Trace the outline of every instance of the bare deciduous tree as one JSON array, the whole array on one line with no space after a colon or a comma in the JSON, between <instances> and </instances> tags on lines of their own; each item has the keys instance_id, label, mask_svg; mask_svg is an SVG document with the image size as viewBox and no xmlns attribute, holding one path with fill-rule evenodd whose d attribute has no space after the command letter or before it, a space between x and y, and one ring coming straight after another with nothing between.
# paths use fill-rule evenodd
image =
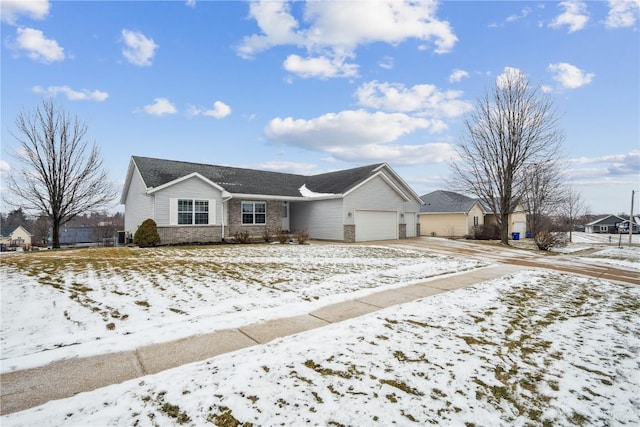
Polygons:
<instances>
[{"instance_id":1,"label":"bare deciduous tree","mask_svg":"<svg viewBox=\"0 0 640 427\"><path fill-rule=\"evenodd\" d=\"M468 192L483 200L494 213L498 224L501 228L501 242L508 245L509 216L523 200L527 175L525 170L528 164L541 164L557 157L564 134L559 128L557 115L550 98L539 89L531 87L525 75L518 70L508 69L496 79L495 85L491 92L487 91L477 102L474 110L465 120L466 131L458 148L459 159L451 164L453 175L453 185L458 190Z\"/></svg>"},{"instance_id":2,"label":"bare deciduous tree","mask_svg":"<svg viewBox=\"0 0 640 427\"><path fill-rule=\"evenodd\" d=\"M565 196L565 187L558 160L550 159L544 162L529 164L522 170L525 175L522 179L523 188L522 202L527 213L528 228L538 248L543 249L543 246L548 246L548 233L554 232L551 216L556 214Z\"/></svg>"},{"instance_id":3,"label":"bare deciduous tree","mask_svg":"<svg viewBox=\"0 0 640 427\"><path fill-rule=\"evenodd\" d=\"M559 205L559 213L567 220L569 231L569 242L572 242L572 234L575 227L576 220L587 213L588 207L582 198L581 194L573 188L568 187Z\"/></svg>"},{"instance_id":4,"label":"bare deciduous tree","mask_svg":"<svg viewBox=\"0 0 640 427\"><path fill-rule=\"evenodd\" d=\"M95 144L89 145L86 139L87 126L79 121L77 117L72 118L62 109L57 109L52 100L46 100L32 112L23 112L18 115L15 122L17 132L11 133L20 145L12 155L22 167L10 175L7 184L7 189L21 201L21 207L38 212L44 212L51 221L52 229L52 243L54 248L60 248L59 230L61 226L81 213L93 211L107 206L113 203L116 193L115 189L103 167L99 149ZM7 203L17 204L8 199Z\"/></svg>"}]
</instances>

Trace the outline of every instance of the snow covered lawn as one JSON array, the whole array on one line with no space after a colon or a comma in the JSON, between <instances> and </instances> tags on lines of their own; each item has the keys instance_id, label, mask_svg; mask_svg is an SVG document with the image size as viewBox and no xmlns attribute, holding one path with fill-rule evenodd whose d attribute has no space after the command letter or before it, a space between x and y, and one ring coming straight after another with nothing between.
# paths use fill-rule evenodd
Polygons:
<instances>
[{"instance_id":1,"label":"snow covered lawn","mask_svg":"<svg viewBox=\"0 0 640 427\"><path fill-rule=\"evenodd\" d=\"M107 353L253 323L280 317L307 313L322 306L421 281L433 276L473 269L485 265L480 262L415 251L372 246L324 245L226 245L203 247L179 247L150 249L108 248L22 253L3 256L0 267L1 287L1 372L42 365L58 359Z\"/></svg>"},{"instance_id":2,"label":"snow covered lawn","mask_svg":"<svg viewBox=\"0 0 640 427\"><path fill-rule=\"evenodd\" d=\"M1 425L221 425L447 425L638 425L640 421L640 326L636 318L640 308L640 287L558 273L526 271L509 277L434 296L233 353L90 392L3 417Z\"/></svg>"},{"instance_id":3,"label":"snow covered lawn","mask_svg":"<svg viewBox=\"0 0 640 427\"><path fill-rule=\"evenodd\" d=\"M583 258L584 259L616 266L628 269L640 270L640 248L636 247L611 247L597 252Z\"/></svg>"}]
</instances>

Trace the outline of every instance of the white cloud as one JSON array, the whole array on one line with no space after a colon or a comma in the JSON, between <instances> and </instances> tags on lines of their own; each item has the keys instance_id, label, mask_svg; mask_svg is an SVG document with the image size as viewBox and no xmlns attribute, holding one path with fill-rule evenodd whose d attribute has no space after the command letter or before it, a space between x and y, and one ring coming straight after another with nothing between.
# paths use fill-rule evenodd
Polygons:
<instances>
[{"instance_id":1,"label":"white cloud","mask_svg":"<svg viewBox=\"0 0 640 427\"><path fill-rule=\"evenodd\" d=\"M168 114L175 114L177 111L176 107L166 98L155 98L153 104L147 105L143 107L143 111L151 115L162 116Z\"/></svg>"},{"instance_id":2,"label":"white cloud","mask_svg":"<svg viewBox=\"0 0 640 427\"><path fill-rule=\"evenodd\" d=\"M634 175L638 176L640 173L640 150L632 150L631 152L622 154L615 154L592 158L583 157L570 160L571 163L581 165L601 164L607 172L606 176ZM590 169L594 171L598 169Z\"/></svg>"},{"instance_id":3,"label":"white cloud","mask_svg":"<svg viewBox=\"0 0 640 427\"><path fill-rule=\"evenodd\" d=\"M436 118L444 117L448 118L457 117L472 109L473 105L466 101L459 99L462 95L462 91L440 91L436 86L428 84L417 85L408 88L399 83L381 83L373 81L361 85L356 92L359 106L398 112L411 112L421 115L426 115ZM443 130L431 127L431 131Z\"/></svg>"},{"instance_id":4,"label":"white cloud","mask_svg":"<svg viewBox=\"0 0 640 427\"><path fill-rule=\"evenodd\" d=\"M348 110L337 113L329 113L310 120L288 118L276 118L271 120L265 129L265 133L268 138L275 142L314 149L345 145L361 145L371 143L387 143L421 128L426 130L431 125L427 119L411 117L405 114L397 113L390 114L381 112L371 113L361 110Z\"/></svg>"},{"instance_id":5,"label":"white cloud","mask_svg":"<svg viewBox=\"0 0 640 427\"><path fill-rule=\"evenodd\" d=\"M31 89L34 93L45 94L50 97L55 97L59 93L66 95L68 99L72 101L87 100L102 102L108 98L109 94L98 90L91 91L84 89L78 91L66 86L50 86L45 89L39 86L35 86Z\"/></svg>"},{"instance_id":6,"label":"white cloud","mask_svg":"<svg viewBox=\"0 0 640 427\"><path fill-rule=\"evenodd\" d=\"M295 162L279 161L272 161L258 164L253 166L252 169L264 170L302 175L312 175L320 172L315 164Z\"/></svg>"},{"instance_id":7,"label":"white cloud","mask_svg":"<svg viewBox=\"0 0 640 427\"><path fill-rule=\"evenodd\" d=\"M564 88L573 89L589 84L595 75L592 73L584 73L586 72L568 63L557 63L555 64L550 64L547 69L553 74L553 79L560 83Z\"/></svg>"},{"instance_id":8,"label":"white cloud","mask_svg":"<svg viewBox=\"0 0 640 427\"><path fill-rule=\"evenodd\" d=\"M508 16L505 21L506 22L514 22L523 18L527 17L531 12L531 8L527 7L526 7L522 9L520 14L516 14Z\"/></svg>"},{"instance_id":9,"label":"white cloud","mask_svg":"<svg viewBox=\"0 0 640 427\"><path fill-rule=\"evenodd\" d=\"M232 109L228 105L223 102L219 101L215 101L212 109L206 110L200 109L196 107L191 107L189 110L189 115L196 116L200 115L212 117L219 119L223 118L231 114Z\"/></svg>"},{"instance_id":10,"label":"white cloud","mask_svg":"<svg viewBox=\"0 0 640 427\"><path fill-rule=\"evenodd\" d=\"M132 64L140 66L147 66L151 65L151 60L155 54L158 46L152 39L139 32L123 29L121 32L122 36L122 40L125 45L122 51L123 56Z\"/></svg>"},{"instance_id":11,"label":"white cloud","mask_svg":"<svg viewBox=\"0 0 640 427\"><path fill-rule=\"evenodd\" d=\"M295 32L298 26L297 20L290 13L290 7L288 3L277 1L259 1L250 3L250 7L249 16L255 19L263 34L247 36L244 38L242 43L238 48L239 55L245 58L250 58L257 53L278 45L304 45L304 37Z\"/></svg>"},{"instance_id":12,"label":"white cloud","mask_svg":"<svg viewBox=\"0 0 640 427\"><path fill-rule=\"evenodd\" d=\"M297 55L293 54L286 59L283 65L286 70L303 78L317 77L323 79L338 77L353 77L358 75L358 66L354 64L345 63L343 58L314 57L305 59Z\"/></svg>"},{"instance_id":13,"label":"white cloud","mask_svg":"<svg viewBox=\"0 0 640 427\"><path fill-rule=\"evenodd\" d=\"M265 129L265 135L273 143L293 146L329 154L335 159L353 162L376 161L389 161L398 164L420 164L447 161L455 150L448 144L399 145L392 143L399 138L421 129L428 129L434 126L434 122L423 118L413 117L400 113L391 114L382 112L369 113L363 110L349 110L336 113L330 113L310 120L287 118L276 118L270 121Z\"/></svg>"},{"instance_id":14,"label":"white cloud","mask_svg":"<svg viewBox=\"0 0 640 427\"><path fill-rule=\"evenodd\" d=\"M196 4L196 0L186 0L185 2L186 6L193 8L195 8Z\"/></svg>"},{"instance_id":15,"label":"white cloud","mask_svg":"<svg viewBox=\"0 0 640 427\"><path fill-rule=\"evenodd\" d=\"M497 87L502 89L505 88L507 83L516 81L518 79L526 79L526 74L521 70L517 68L507 66L504 68L503 73L496 77L496 83Z\"/></svg>"},{"instance_id":16,"label":"white cloud","mask_svg":"<svg viewBox=\"0 0 640 427\"><path fill-rule=\"evenodd\" d=\"M454 69L449 77L449 81L452 82L458 82L462 80L464 78L468 78L470 74L466 71L459 69Z\"/></svg>"},{"instance_id":17,"label":"white cloud","mask_svg":"<svg viewBox=\"0 0 640 427\"><path fill-rule=\"evenodd\" d=\"M608 3L610 8L605 24L608 28L615 28L630 27L634 26L638 19L638 15L640 14L640 0L609 0Z\"/></svg>"},{"instance_id":18,"label":"white cloud","mask_svg":"<svg viewBox=\"0 0 640 427\"><path fill-rule=\"evenodd\" d=\"M548 26L554 28L559 28L563 26L569 27L568 32L570 33L581 30L585 27L589 19L587 12L587 6L585 2L579 1L565 1L559 3L559 7L564 8L564 12L556 17Z\"/></svg>"},{"instance_id":19,"label":"white cloud","mask_svg":"<svg viewBox=\"0 0 640 427\"><path fill-rule=\"evenodd\" d=\"M21 28L16 29L16 42L12 47L26 51L29 58L33 60L48 63L65 60L64 49L58 45L57 41L45 37L42 31L30 28Z\"/></svg>"},{"instance_id":20,"label":"white cloud","mask_svg":"<svg viewBox=\"0 0 640 427\"><path fill-rule=\"evenodd\" d=\"M11 170L11 168L10 164L5 161L0 159L0 176L4 176L8 174Z\"/></svg>"},{"instance_id":21,"label":"white cloud","mask_svg":"<svg viewBox=\"0 0 640 427\"><path fill-rule=\"evenodd\" d=\"M378 66L381 68L386 69L393 69L394 67L394 60L393 58L389 56L385 56L378 62Z\"/></svg>"},{"instance_id":22,"label":"white cloud","mask_svg":"<svg viewBox=\"0 0 640 427\"><path fill-rule=\"evenodd\" d=\"M13 25L14 25L20 15L25 15L32 19L41 20L45 18L48 15L50 7L48 0L2 0L0 3L0 21Z\"/></svg>"},{"instance_id":23,"label":"white cloud","mask_svg":"<svg viewBox=\"0 0 640 427\"><path fill-rule=\"evenodd\" d=\"M298 21L291 13L290 3L267 1L251 2L249 16L255 19L262 33L244 37L237 50L238 54L245 58L250 58L260 52L275 46L287 45L305 48L309 58L303 59L297 55L290 55L285 63L285 67L291 72L297 72L306 77L343 77L355 73L358 67L353 64L345 64L345 58L355 58L355 51L359 45L377 42L382 42L395 45L412 38L434 45L435 52L442 53L450 51L457 42L457 38L448 22L439 20L436 15L437 4L433 2L422 2L393 0L369 2L324 2L312 1L304 3L303 22Z\"/></svg>"}]
</instances>

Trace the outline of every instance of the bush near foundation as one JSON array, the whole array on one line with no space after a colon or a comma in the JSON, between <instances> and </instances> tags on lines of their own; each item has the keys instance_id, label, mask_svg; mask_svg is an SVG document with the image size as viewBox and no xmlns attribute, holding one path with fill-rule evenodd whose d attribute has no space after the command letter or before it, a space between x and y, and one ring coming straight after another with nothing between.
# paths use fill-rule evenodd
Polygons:
<instances>
[{"instance_id":1,"label":"bush near foundation","mask_svg":"<svg viewBox=\"0 0 640 427\"><path fill-rule=\"evenodd\" d=\"M157 226L156 222L152 219L146 219L138 228L135 233L133 243L140 247L150 247L155 246L160 244L160 237L157 230Z\"/></svg>"}]
</instances>

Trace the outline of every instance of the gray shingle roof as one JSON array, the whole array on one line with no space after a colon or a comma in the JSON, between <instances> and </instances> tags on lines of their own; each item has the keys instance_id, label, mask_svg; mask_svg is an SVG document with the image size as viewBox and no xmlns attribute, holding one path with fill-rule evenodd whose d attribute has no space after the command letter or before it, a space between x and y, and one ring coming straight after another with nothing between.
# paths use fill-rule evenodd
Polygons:
<instances>
[{"instance_id":1,"label":"gray shingle roof","mask_svg":"<svg viewBox=\"0 0 640 427\"><path fill-rule=\"evenodd\" d=\"M324 193L343 194L351 188L369 178L382 164L378 164L334 172L310 176L213 165L133 156L133 160L137 166L147 187L157 187L168 183L195 172L224 188L228 192L233 193L297 197L301 196L299 188L306 184L307 189L317 193Z\"/></svg>"},{"instance_id":2,"label":"gray shingle roof","mask_svg":"<svg viewBox=\"0 0 640 427\"><path fill-rule=\"evenodd\" d=\"M425 204L420 207L420 212L433 213L444 213L467 212L472 208L474 204L478 202L477 199L471 198L455 192L439 190L421 196L421 198Z\"/></svg>"}]
</instances>

